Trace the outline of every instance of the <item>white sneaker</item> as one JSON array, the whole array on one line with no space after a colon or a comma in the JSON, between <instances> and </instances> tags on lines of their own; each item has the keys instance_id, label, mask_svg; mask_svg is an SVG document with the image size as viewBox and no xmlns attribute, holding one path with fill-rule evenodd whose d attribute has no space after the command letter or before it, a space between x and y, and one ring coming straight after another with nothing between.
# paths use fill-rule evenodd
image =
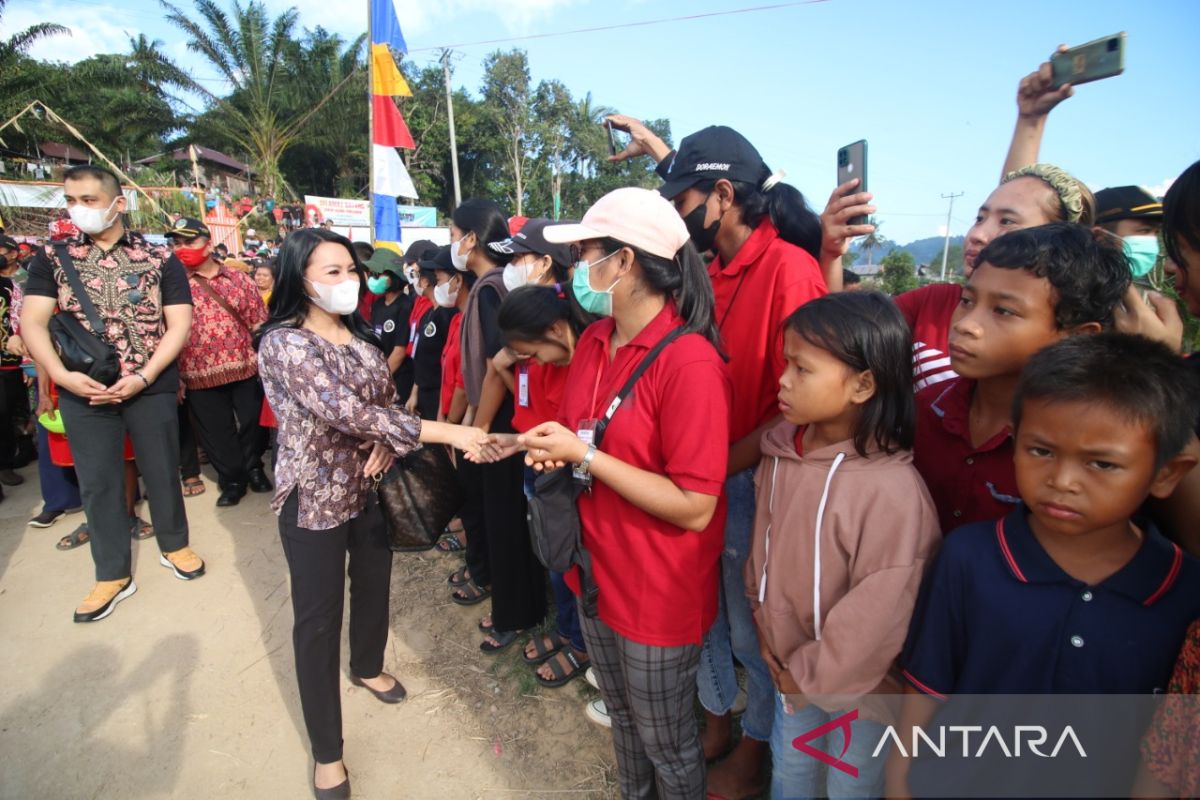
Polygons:
<instances>
[{"instance_id":1,"label":"white sneaker","mask_svg":"<svg viewBox=\"0 0 1200 800\"><path fill-rule=\"evenodd\" d=\"M585 681L594 688L598 690L600 689L597 677L595 676L594 668L589 666L585 673Z\"/></svg>"},{"instance_id":2,"label":"white sneaker","mask_svg":"<svg viewBox=\"0 0 1200 800\"><path fill-rule=\"evenodd\" d=\"M748 704L748 697L745 689L740 688L731 709L731 713L735 716L741 716L745 711Z\"/></svg>"},{"instance_id":3,"label":"white sneaker","mask_svg":"<svg viewBox=\"0 0 1200 800\"><path fill-rule=\"evenodd\" d=\"M601 698L588 703L585 708L585 715L589 721L606 728L611 728L611 719L607 711L605 703Z\"/></svg>"}]
</instances>

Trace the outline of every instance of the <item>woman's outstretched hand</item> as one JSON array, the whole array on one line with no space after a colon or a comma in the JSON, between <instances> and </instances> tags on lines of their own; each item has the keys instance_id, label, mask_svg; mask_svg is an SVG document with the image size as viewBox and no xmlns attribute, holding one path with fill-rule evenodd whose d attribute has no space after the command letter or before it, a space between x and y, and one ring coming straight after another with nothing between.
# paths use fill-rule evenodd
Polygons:
<instances>
[{"instance_id":1,"label":"woman's outstretched hand","mask_svg":"<svg viewBox=\"0 0 1200 800\"><path fill-rule=\"evenodd\" d=\"M478 456L468 455L467 459L475 463L494 463L512 456L524 449L518 440L518 434L498 433L490 433L486 444L482 447Z\"/></svg>"},{"instance_id":2,"label":"woman's outstretched hand","mask_svg":"<svg viewBox=\"0 0 1200 800\"><path fill-rule=\"evenodd\" d=\"M615 129L630 134L630 141L622 151L608 157L609 162L620 162L643 155L652 157L656 163L660 162L670 154L671 148L641 121L635 118L619 114L605 116L605 121Z\"/></svg>"}]
</instances>

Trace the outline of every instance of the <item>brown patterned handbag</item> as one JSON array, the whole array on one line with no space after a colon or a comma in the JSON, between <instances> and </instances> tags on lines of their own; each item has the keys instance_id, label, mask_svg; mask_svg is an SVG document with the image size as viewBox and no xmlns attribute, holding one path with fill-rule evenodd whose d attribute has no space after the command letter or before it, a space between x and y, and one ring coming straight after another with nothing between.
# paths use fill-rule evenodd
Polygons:
<instances>
[{"instance_id":1,"label":"brown patterned handbag","mask_svg":"<svg viewBox=\"0 0 1200 800\"><path fill-rule=\"evenodd\" d=\"M381 510L388 527L390 549L397 552L429 550L435 545L451 520L459 511L464 502L463 491L448 453L442 445L419 447L395 462L391 469L377 479L376 490Z\"/></svg>"}]
</instances>

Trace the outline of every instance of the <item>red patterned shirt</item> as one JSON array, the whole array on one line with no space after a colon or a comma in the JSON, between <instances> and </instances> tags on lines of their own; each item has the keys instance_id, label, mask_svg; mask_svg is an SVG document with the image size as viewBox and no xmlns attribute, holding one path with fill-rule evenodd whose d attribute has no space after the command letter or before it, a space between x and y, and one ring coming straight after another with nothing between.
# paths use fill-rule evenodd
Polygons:
<instances>
[{"instance_id":1,"label":"red patterned shirt","mask_svg":"<svg viewBox=\"0 0 1200 800\"><path fill-rule=\"evenodd\" d=\"M267 320L267 310L252 279L245 274L222 266L213 277L206 279L189 270L188 276L194 305L193 319L190 337L179 357L179 366L182 379L189 390L207 389L252 377L257 374L257 357L252 344L251 330ZM204 280L212 291L218 293L237 314L237 319L223 308L202 285Z\"/></svg>"}]
</instances>

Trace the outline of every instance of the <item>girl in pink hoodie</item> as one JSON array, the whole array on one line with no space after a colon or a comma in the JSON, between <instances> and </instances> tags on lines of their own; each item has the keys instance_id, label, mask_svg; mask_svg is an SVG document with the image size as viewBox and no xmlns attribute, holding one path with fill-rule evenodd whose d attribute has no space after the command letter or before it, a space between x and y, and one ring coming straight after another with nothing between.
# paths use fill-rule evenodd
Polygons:
<instances>
[{"instance_id":1,"label":"girl in pink hoodie","mask_svg":"<svg viewBox=\"0 0 1200 800\"><path fill-rule=\"evenodd\" d=\"M834 294L808 302L786 320L784 336L786 367L779 381L780 409L785 420L763 436L763 458L756 475L757 509L746 583L765 659L779 692L771 741L773 760L772 798L881 796L887 750L879 746L888 717L879 694L901 692L893 670L905 637L922 575L940 540L937 514L911 456L914 421L909 331L899 310L887 296L873 292Z\"/></svg>"}]
</instances>

